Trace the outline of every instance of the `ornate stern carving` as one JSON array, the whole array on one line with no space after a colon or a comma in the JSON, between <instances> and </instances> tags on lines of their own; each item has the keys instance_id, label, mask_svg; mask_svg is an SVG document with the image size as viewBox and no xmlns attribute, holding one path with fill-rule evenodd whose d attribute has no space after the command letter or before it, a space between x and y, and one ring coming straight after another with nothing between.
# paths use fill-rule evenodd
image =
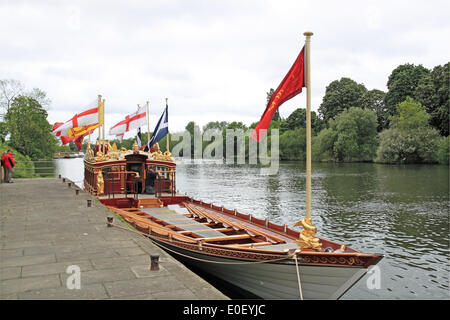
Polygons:
<instances>
[{"instance_id":1,"label":"ornate stern carving","mask_svg":"<svg viewBox=\"0 0 450 320\"><path fill-rule=\"evenodd\" d=\"M133 145L133 152L139 152L139 147L136 141L135 141Z\"/></svg>"},{"instance_id":2,"label":"ornate stern carving","mask_svg":"<svg viewBox=\"0 0 450 320\"><path fill-rule=\"evenodd\" d=\"M302 226L303 230L301 231L299 239L297 241L298 246L303 249L312 249L321 250L321 245L320 240L316 237L314 236L317 231L316 227L311 223L311 219L306 218L297 222L294 226Z\"/></svg>"}]
</instances>

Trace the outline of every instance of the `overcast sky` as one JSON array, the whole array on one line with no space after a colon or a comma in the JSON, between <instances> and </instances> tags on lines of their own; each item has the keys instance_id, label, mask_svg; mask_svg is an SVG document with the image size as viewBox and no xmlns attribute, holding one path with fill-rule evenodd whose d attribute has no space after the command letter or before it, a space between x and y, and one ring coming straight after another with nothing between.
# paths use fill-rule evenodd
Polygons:
<instances>
[{"instance_id":1,"label":"overcast sky","mask_svg":"<svg viewBox=\"0 0 450 320\"><path fill-rule=\"evenodd\" d=\"M169 129L173 132L182 130L190 120L202 125L210 121L241 121L248 125L259 120L266 103L266 92L271 88L276 88L287 72L304 44L303 32L312 30L311 49L312 109L317 111L329 83L342 77L348 77L372 89L386 90L387 78L394 68L403 63L421 64L429 69L449 62L450 42L449 1L299 1L228 0L216 1L179 0L67 1L0 1L0 79L18 79L29 89L37 87L45 91L52 102L49 112L49 122L66 121L76 113L85 110L101 93L106 100L106 131L126 115L136 111L138 105L150 101L150 126L152 131L163 110L165 98L169 98ZM285 118L298 107L305 107L306 91L280 106L280 114ZM126 138L136 133L127 133Z\"/></svg>"}]
</instances>

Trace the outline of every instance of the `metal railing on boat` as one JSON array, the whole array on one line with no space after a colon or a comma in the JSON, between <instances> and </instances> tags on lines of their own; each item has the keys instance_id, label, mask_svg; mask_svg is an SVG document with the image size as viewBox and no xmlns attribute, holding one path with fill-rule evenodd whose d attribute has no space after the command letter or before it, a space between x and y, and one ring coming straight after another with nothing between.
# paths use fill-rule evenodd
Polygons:
<instances>
[{"instance_id":1,"label":"metal railing on boat","mask_svg":"<svg viewBox=\"0 0 450 320\"><path fill-rule=\"evenodd\" d=\"M136 173L132 171L126 171L124 172L107 172L104 181L104 195L114 199L116 194L132 195L134 199L139 200L139 194L143 194L145 191L143 178L137 177ZM173 197L176 193L174 183L174 179L168 178L161 178L161 176L157 176L155 183L155 197L160 198L164 194L169 194Z\"/></svg>"}]
</instances>

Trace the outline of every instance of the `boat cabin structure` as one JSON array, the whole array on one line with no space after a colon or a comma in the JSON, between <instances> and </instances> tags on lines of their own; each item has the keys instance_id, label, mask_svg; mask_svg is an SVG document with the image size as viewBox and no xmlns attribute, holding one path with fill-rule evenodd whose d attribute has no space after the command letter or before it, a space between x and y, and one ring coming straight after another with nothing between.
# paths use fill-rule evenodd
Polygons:
<instances>
[{"instance_id":1,"label":"boat cabin structure","mask_svg":"<svg viewBox=\"0 0 450 320\"><path fill-rule=\"evenodd\" d=\"M177 196L176 187L176 163L169 152L162 153L157 145L155 152L146 152L139 149L135 143L132 150L127 150L123 148L119 150L115 145L111 146L109 142L98 142L93 149L88 145L84 160L84 189L91 194L95 196L104 204L119 207L129 207L137 204L137 201L144 203L146 199L152 199L166 197L172 198ZM153 180L149 176L152 169L156 174Z\"/></svg>"}]
</instances>

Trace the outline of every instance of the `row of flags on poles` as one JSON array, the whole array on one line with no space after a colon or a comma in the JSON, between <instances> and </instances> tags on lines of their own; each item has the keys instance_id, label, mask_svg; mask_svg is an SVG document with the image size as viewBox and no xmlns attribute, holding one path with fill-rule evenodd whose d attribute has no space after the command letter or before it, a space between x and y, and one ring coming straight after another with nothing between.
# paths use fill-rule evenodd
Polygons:
<instances>
[{"instance_id":1,"label":"row of flags on poles","mask_svg":"<svg viewBox=\"0 0 450 320\"><path fill-rule=\"evenodd\" d=\"M61 139L63 145L73 141L80 151L81 150L83 138L87 135L92 134L94 130L103 124L102 121L103 117L99 114L103 112L103 104L101 101L99 107L91 107L79 114L75 114L72 118L65 122L56 122L52 129L52 134ZM137 141L140 148L142 148L141 139L141 127L146 125L147 116L147 112L140 110L143 108L139 108L136 112L127 116L122 120L110 128L109 135L113 135L121 142L125 133L137 129ZM144 149L146 151L150 150L152 146L169 133L168 126L168 105L166 102L166 106L156 126L150 139Z\"/></svg>"},{"instance_id":2,"label":"row of flags on poles","mask_svg":"<svg viewBox=\"0 0 450 320\"><path fill-rule=\"evenodd\" d=\"M250 137L253 141L260 142L265 137L271 121L276 110L285 102L302 92L303 87L305 87L305 69L304 64L305 58L304 47L303 47L287 74L272 95L260 120ZM99 113L103 113L103 103L99 100L99 106L90 108L82 113L77 114L65 123L55 123L53 127L53 134L61 139L63 144L73 141L81 151L81 142L85 136L92 133L101 124L99 119L104 119ZM137 137L137 142L141 149L141 133L140 128L145 125L147 113L139 108L137 112L126 116L125 119L114 125L109 131L109 135L115 135L117 139L121 142L125 133L138 128ZM157 142L169 133L168 128L168 106L166 101L166 106L144 150L147 151Z\"/></svg>"}]
</instances>

